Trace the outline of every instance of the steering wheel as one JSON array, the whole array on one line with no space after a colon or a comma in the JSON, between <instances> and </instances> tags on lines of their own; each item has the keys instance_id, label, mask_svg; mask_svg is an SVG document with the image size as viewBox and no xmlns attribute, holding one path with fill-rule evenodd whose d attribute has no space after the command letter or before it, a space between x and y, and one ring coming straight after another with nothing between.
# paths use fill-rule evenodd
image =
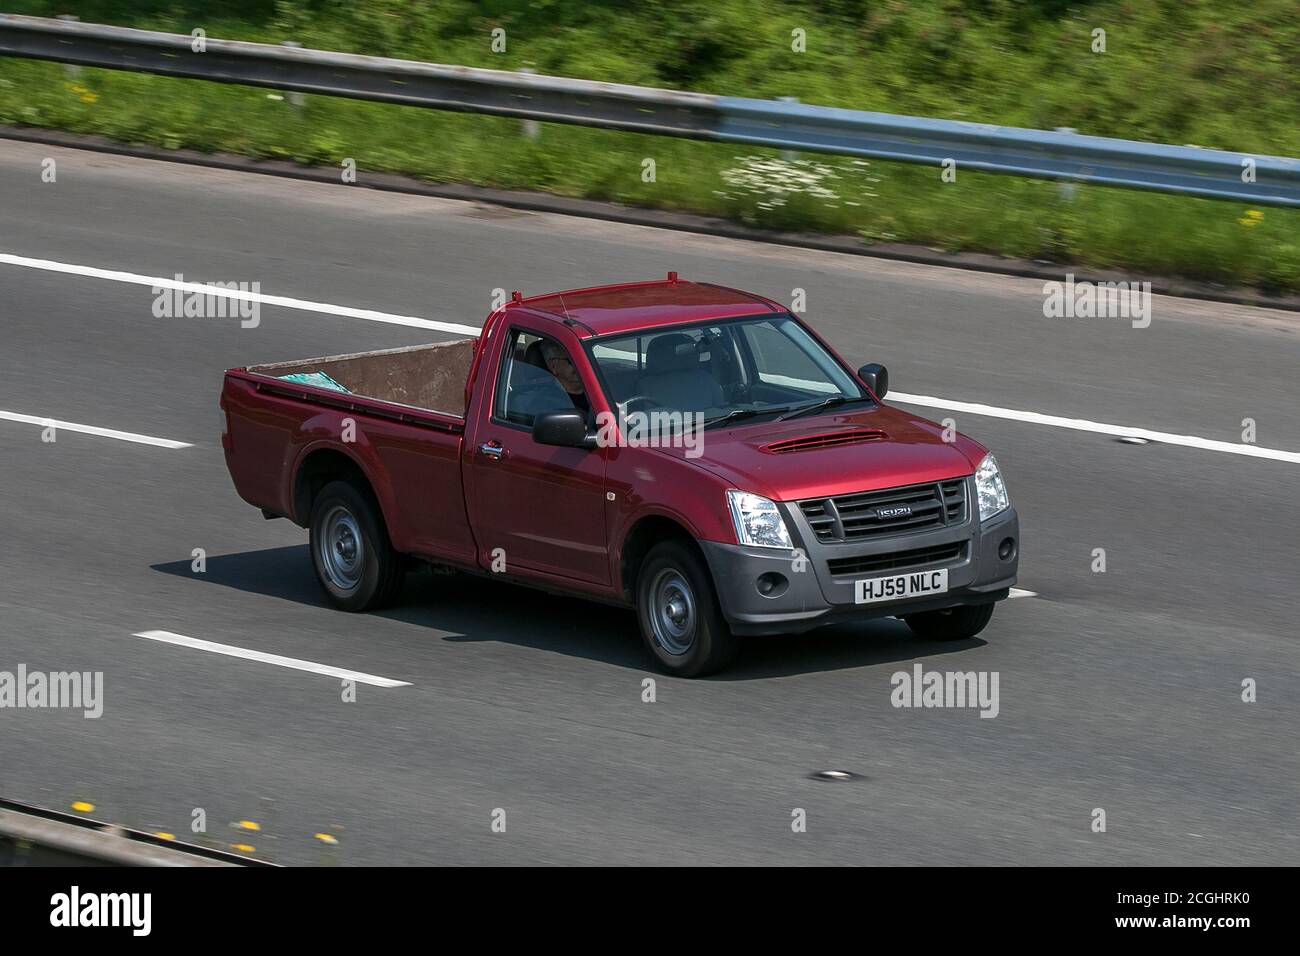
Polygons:
<instances>
[{"instance_id":1,"label":"steering wheel","mask_svg":"<svg viewBox=\"0 0 1300 956\"><path fill-rule=\"evenodd\" d=\"M624 415L632 411L631 407L633 403L640 402L644 402L656 407L664 407L661 402L649 395L636 395L617 403L622 407Z\"/></svg>"},{"instance_id":2,"label":"steering wheel","mask_svg":"<svg viewBox=\"0 0 1300 956\"><path fill-rule=\"evenodd\" d=\"M747 404L753 402L751 386L747 383L732 383L724 386L724 394L730 402L738 404Z\"/></svg>"}]
</instances>

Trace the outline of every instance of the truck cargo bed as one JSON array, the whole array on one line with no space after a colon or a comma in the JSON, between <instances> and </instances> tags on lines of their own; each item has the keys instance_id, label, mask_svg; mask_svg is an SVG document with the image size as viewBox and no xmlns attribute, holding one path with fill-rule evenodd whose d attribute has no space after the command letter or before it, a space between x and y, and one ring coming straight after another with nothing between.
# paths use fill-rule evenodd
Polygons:
<instances>
[{"instance_id":1,"label":"truck cargo bed","mask_svg":"<svg viewBox=\"0 0 1300 956\"><path fill-rule=\"evenodd\" d=\"M464 389L474 351L475 339L467 338L447 342L392 349L249 366L247 373L277 378L296 374L322 372L356 396L462 417L465 413Z\"/></svg>"}]
</instances>

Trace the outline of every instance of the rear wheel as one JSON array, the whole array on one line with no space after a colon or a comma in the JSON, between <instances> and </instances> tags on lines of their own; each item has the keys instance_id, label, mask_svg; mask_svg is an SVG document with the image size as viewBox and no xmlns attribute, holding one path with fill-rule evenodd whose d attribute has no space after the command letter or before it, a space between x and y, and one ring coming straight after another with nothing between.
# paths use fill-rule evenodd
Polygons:
<instances>
[{"instance_id":1,"label":"rear wheel","mask_svg":"<svg viewBox=\"0 0 1300 956\"><path fill-rule=\"evenodd\" d=\"M395 600L403 581L403 560L392 548L378 508L370 497L348 482L336 481L325 486L313 501L310 520L310 549L318 580L331 603L344 610L359 611L383 607Z\"/></svg>"},{"instance_id":2,"label":"rear wheel","mask_svg":"<svg viewBox=\"0 0 1300 956\"><path fill-rule=\"evenodd\" d=\"M964 605L946 609L923 612L905 616L904 620L917 637L929 640L952 641L973 638L985 628L991 619L995 607L992 603L977 605Z\"/></svg>"},{"instance_id":3,"label":"rear wheel","mask_svg":"<svg viewBox=\"0 0 1300 956\"><path fill-rule=\"evenodd\" d=\"M669 673L684 677L703 676L723 669L734 660L739 646L720 611L709 571L702 558L686 544L672 541L656 545L645 558L637 578L637 614L643 641L660 666Z\"/></svg>"}]
</instances>

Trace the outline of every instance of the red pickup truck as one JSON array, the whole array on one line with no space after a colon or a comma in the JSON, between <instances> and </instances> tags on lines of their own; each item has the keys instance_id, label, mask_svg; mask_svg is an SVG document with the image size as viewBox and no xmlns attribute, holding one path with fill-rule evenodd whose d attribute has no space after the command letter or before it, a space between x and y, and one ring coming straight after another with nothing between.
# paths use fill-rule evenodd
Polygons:
<instances>
[{"instance_id":1,"label":"red pickup truck","mask_svg":"<svg viewBox=\"0 0 1300 956\"><path fill-rule=\"evenodd\" d=\"M669 673L696 677L726 667L744 634L801 632L827 623L898 616L920 637L952 641L977 635L1017 578L1019 522L993 456L976 441L884 403L888 372L875 363L854 371L810 327L771 299L711 284L681 281L671 272L667 280L585 289L526 298L518 294L490 315L477 339L228 370L221 399L225 459L239 495L269 517L286 517L309 530L311 559L328 600L344 610L361 611L393 601L407 571L423 562L633 607L649 652Z\"/></svg>"}]
</instances>

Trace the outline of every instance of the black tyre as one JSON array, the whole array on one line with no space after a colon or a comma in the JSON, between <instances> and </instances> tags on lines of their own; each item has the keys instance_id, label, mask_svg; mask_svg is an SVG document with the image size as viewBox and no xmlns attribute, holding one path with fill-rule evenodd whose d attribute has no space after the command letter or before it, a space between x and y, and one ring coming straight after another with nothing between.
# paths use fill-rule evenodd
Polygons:
<instances>
[{"instance_id":1,"label":"black tyre","mask_svg":"<svg viewBox=\"0 0 1300 956\"><path fill-rule=\"evenodd\" d=\"M318 580L331 603L343 610L358 611L380 608L392 602L400 591L404 575L403 557L393 550L378 508L371 497L347 482L335 481L325 486L313 501L310 519L310 550Z\"/></svg>"},{"instance_id":2,"label":"black tyre","mask_svg":"<svg viewBox=\"0 0 1300 956\"><path fill-rule=\"evenodd\" d=\"M639 571L636 590L636 605L641 634L647 648L664 671L680 677L704 676L723 669L735 659L740 641L732 634L720 611L711 576L703 559L687 544L670 541L657 544L647 555Z\"/></svg>"},{"instance_id":3,"label":"black tyre","mask_svg":"<svg viewBox=\"0 0 1300 956\"><path fill-rule=\"evenodd\" d=\"M942 610L928 611L905 616L904 620L917 637L929 640L952 641L973 638L985 628L991 619L995 607L992 603L977 605L964 605Z\"/></svg>"}]
</instances>

